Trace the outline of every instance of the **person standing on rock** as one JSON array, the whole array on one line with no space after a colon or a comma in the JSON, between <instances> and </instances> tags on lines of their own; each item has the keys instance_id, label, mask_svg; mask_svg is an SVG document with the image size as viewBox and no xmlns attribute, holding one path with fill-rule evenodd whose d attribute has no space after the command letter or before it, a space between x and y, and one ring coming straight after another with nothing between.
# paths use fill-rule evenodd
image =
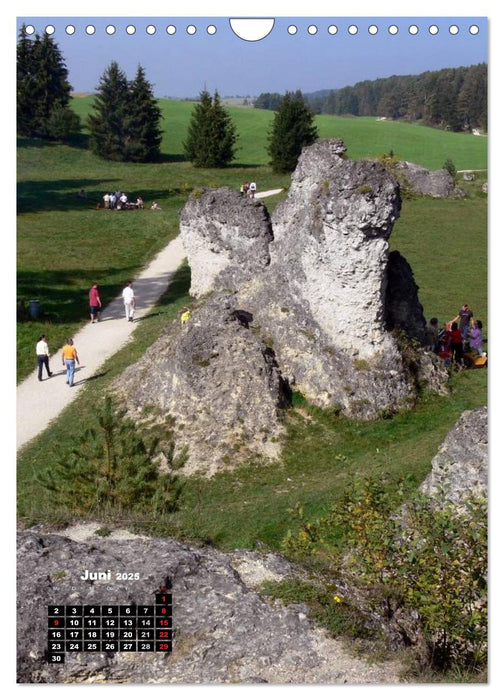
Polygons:
<instances>
[{"instance_id":1,"label":"person standing on rock","mask_svg":"<svg viewBox=\"0 0 504 700\"><path fill-rule=\"evenodd\" d=\"M126 321L133 322L134 311L136 305L136 301L131 281L129 281L123 290L122 295L125 309Z\"/></svg>"},{"instance_id":2,"label":"person standing on rock","mask_svg":"<svg viewBox=\"0 0 504 700\"><path fill-rule=\"evenodd\" d=\"M49 360L50 356L45 334L42 334L39 338L39 340L36 345L36 352L38 363L38 380L42 382L42 372L44 365L48 375L48 377L52 377L52 373L49 368Z\"/></svg>"},{"instance_id":3,"label":"person standing on rock","mask_svg":"<svg viewBox=\"0 0 504 700\"><path fill-rule=\"evenodd\" d=\"M66 381L70 388L74 385L75 361L80 365L80 362L78 357L77 350L74 345L72 338L68 338L66 343L62 350L62 363L66 368L67 379Z\"/></svg>"},{"instance_id":4,"label":"person standing on rock","mask_svg":"<svg viewBox=\"0 0 504 700\"><path fill-rule=\"evenodd\" d=\"M97 285L93 283L93 285L89 291L89 304L90 318L92 323L95 323L95 320L99 322L101 319L101 312L100 310L102 305Z\"/></svg>"}]
</instances>

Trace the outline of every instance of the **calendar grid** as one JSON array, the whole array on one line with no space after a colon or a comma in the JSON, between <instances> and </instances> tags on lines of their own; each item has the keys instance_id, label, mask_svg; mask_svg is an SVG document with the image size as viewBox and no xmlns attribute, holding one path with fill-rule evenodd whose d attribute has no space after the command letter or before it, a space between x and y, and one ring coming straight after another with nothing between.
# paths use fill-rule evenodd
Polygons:
<instances>
[{"instance_id":1,"label":"calendar grid","mask_svg":"<svg viewBox=\"0 0 504 700\"><path fill-rule=\"evenodd\" d=\"M154 604L108 605L48 605L48 663L65 663L67 653L92 652L158 652L171 653L173 640L172 593L170 589L162 589L155 594Z\"/></svg>"}]
</instances>

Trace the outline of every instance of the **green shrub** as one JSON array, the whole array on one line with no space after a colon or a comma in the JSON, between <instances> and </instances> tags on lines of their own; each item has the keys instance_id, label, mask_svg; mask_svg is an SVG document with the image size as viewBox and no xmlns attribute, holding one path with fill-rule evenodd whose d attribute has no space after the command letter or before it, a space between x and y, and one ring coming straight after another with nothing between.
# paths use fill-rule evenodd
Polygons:
<instances>
[{"instance_id":1,"label":"green shrub","mask_svg":"<svg viewBox=\"0 0 504 700\"><path fill-rule=\"evenodd\" d=\"M454 178L455 178L457 173L456 168L452 160L448 158L444 163L442 167L445 170Z\"/></svg>"},{"instance_id":2,"label":"green shrub","mask_svg":"<svg viewBox=\"0 0 504 700\"><path fill-rule=\"evenodd\" d=\"M445 499L439 508L426 496L416 493L401 513L390 514L390 496L386 493L383 480L367 479L354 482L328 515L314 522L304 522L296 534L288 533L282 545L288 553L303 557L323 554L339 577L343 577L372 617L381 616L384 620L417 619L421 632L420 639L408 638L408 627L401 628L402 637L410 644L417 644L420 665L444 669L456 667L480 668L486 663L487 637L487 521L486 503L475 498L467 499L461 507ZM298 508L297 516L301 521L304 513Z\"/></svg>"},{"instance_id":3,"label":"green shrub","mask_svg":"<svg viewBox=\"0 0 504 700\"><path fill-rule=\"evenodd\" d=\"M139 513L150 513L155 516L172 512L177 509L182 487L174 471L186 461L185 452L175 459L173 441L163 448L159 437L138 428L133 421L125 417L127 410L116 407L111 397L107 395L96 416L96 426L88 429L77 439L75 447L61 455L54 466L48 468L37 477L41 486L54 494L54 500L57 505L67 509L74 516L92 515L99 516ZM171 470L167 473L160 473L157 464L157 456L163 454Z\"/></svg>"}]
</instances>

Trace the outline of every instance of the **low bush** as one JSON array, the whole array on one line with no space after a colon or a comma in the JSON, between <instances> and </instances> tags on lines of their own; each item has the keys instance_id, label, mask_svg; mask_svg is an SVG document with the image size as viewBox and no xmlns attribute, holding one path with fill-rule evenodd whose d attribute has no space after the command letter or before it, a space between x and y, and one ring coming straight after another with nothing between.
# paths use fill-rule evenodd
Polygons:
<instances>
[{"instance_id":1,"label":"low bush","mask_svg":"<svg viewBox=\"0 0 504 700\"><path fill-rule=\"evenodd\" d=\"M76 446L60 455L55 464L39 474L38 481L43 488L56 494L56 502L72 516L86 516L105 517L147 513L154 517L178 510L182 487L176 471L187 460L184 452L175 459L173 442L163 445L159 436L141 431L132 420L126 417L126 411L117 407L110 396L106 396L101 407L97 410L95 426L86 429L76 441ZM159 472L158 461L160 453L164 456L169 469L164 473Z\"/></svg>"},{"instance_id":2,"label":"low bush","mask_svg":"<svg viewBox=\"0 0 504 700\"><path fill-rule=\"evenodd\" d=\"M285 552L305 560L312 555L326 558L334 575L346 582L349 600L390 632L392 638L415 648L419 666L423 668L447 669L457 667L479 671L486 664L487 642L487 519L486 504L482 499L469 498L461 505L456 505L444 498L440 506L438 501L416 492L399 512L390 512L390 495L386 492L384 479L373 478L354 482L328 514L315 522L302 522L298 533L289 532L283 542ZM298 508L298 517L303 521L303 510Z\"/></svg>"}]
</instances>

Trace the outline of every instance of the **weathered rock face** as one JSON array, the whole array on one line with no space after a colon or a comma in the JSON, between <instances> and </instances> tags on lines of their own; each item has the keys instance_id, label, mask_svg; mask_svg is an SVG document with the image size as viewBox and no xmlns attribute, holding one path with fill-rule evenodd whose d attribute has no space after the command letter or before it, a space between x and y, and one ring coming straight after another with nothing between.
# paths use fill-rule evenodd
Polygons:
<instances>
[{"instance_id":1,"label":"weathered rock face","mask_svg":"<svg viewBox=\"0 0 504 700\"><path fill-rule=\"evenodd\" d=\"M431 171L417 164L406 161L401 161L395 166L394 170L399 180L406 188L415 193L422 195L429 195L433 197L447 197L453 194L455 185L453 177L445 169Z\"/></svg>"},{"instance_id":2,"label":"weathered rock face","mask_svg":"<svg viewBox=\"0 0 504 700\"><path fill-rule=\"evenodd\" d=\"M420 381L438 390L447 378L446 370L420 351L415 362L407 361L393 331L397 326L422 343L426 325L410 266L399 254L389 255L388 238L401 207L399 186L382 165L372 161L353 162L344 157L345 146L339 139L322 141L302 151L286 201L278 207L270 224L265 208L226 190L205 191L190 200L182 213L181 224L193 280L192 288L202 301L187 327L173 326L137 365L126 372L120 382L128 405L137 409L151 402L174 417L177 442L184 441L189 445L191 470L199 467L210 474L222 464L234 465L251 453L274 457L282 431L280 406L285 405L286 387L303 393L311 402L359 419L369 419L414 405Z\"/></svg>"},{"instance_id":3,"label":"weathered rock face","mask_svg":"<svg viewBox=\"0 0 504 700\"><path fill-rule=\"evenodd\" d=\"M239 309L233 296L221 292L215 294L202 306L192 314L191 322L180 328L174 323L169 332L153 345L145 357L122 374L119 391L123 392L131 406L136 406L138 411L147 406L155 406L174 420L173 429L179 450L186 443L189 447L189 457L184 472L192 473L203 467L206 475L212 475L218 466L232 466L253 454L272 458L278 456L278 439L282 433L281 410L287 403L286 388L273 354L260 337L249 328L250 314Z\"/></svg>"},{"instance_id":4,"label":"weathered rock face","mask_svg":"<svg viewBox=\"0 0 504 700\"><path fill-rule=\"evenodd\" d=\"M432 462L432 470L421 486L421 491L438 499L442 497L454 503L459 504L465 499L471 496L477 496L487 497L488 489L488 415L487 406L473 411L465 411L461 416L440 447Z\"/></svg>"},{"instance_id":5,"label":"weathered rock face","mask_svg":"<svg viewBox=\"0 0 504 700\"><path fill-rule=\"evenodd\" d=\"M337 347L351 351L358 350L361 356L371 356L383 349L390 349L384 330L384 309L388 252L387 240L400 210L399 186L378 163L370 161L352 162L336 155L331 142L322 141L309 148L304 149L292 178L292 183L287 200L276 209L273 219L274 241L270 247L273 267L288 268L288 277L292 293L306 304L312 317Z\"/></svg>"},{"instance_id":6,"label":"weathered rock face","mask_svg":"<svg viewBox=\"0 0 504 700\"><path fill-rule=\"evenodd\" d=\"M17 557L18 573L17 609L18 683L243 683L262 682L285 683L389 683L398 681L396 668L391 664L370 665L347 655L343 645L309 623L304 605L280 607L264 600L253 588L264 580L278 580L292 574L292 567L278 555L239 551L225 554L209 548L186 546L174 540L139 538L127 540L96 538L81 543L58 535L26 531L18 534ZM154 605L154 593L165 584L167 577L171 577L173 601L173 653L67 652L65 664L49 664L45 661L48 647L47 605ZM80 580L86 568L91 572L111 570L112 581ZM139 572L140 580L115 580L115 572Z\"/></svg>"},{"instance_id":7,"label":"weathered rock face","mask_svg":"<svg viewBox=\"0 0 504 700\"><path fill-rule=\"evenodd\" d=\"M268 212L261 202L245 198L241 194L225 188L215 190L206 189L191 198L181 212L180 223L180 234L188 257L191 261L191 294L197 298L214 287L217 276L227 268L232 277L231 284L235 286L248 277L263 270L270 262L269 244L273 237Z\"/></svg>"}]
</instances>

